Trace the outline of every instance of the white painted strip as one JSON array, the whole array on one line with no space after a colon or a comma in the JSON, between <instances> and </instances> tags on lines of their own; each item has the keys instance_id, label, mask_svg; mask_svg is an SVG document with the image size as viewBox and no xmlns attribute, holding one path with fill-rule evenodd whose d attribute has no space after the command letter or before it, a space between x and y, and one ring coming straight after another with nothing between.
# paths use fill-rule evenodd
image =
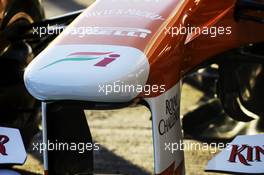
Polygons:
<instances>
[{"instance_id":1,"label":"white painted strip","mask_svg":"<svg viewBox=\"0 0 264 175\"><path fill-rule=\"evenodd\" d=\"M47 104L46 102L42 102L42 126L43 138L43 142L45 146L46 144L43 154L44 170L45 171L49 170L48 169L48 151L46 146L48 145L47 129L47 118L46 120L47 114Z\"/></svg>"}]
</instances>

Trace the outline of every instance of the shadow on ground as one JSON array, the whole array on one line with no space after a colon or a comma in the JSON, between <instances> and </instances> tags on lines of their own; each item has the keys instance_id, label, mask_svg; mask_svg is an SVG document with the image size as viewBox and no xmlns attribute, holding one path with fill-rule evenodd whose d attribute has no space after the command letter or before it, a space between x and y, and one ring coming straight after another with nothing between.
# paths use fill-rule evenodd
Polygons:
<instances>
[{"instance_id":1,"label":"shadow on ground","mask_svg":"<svg viewBox=\"0 0 264 175\"><path fill-rule=\"evenodd\" d=\"M125 159L124 158L117 155L105 147L101 145L100 146L100 150L98 151L94 151L94 155L95 163L94 161L95 173L98 174L102 173L117 174L125 174L132 175L136 174L145 175L151 174L149 172ZM42 160L42 155L37 151L33 151L33 150L32 146L29 150L30 154L37 160L40 162L44 162ZM38 133L34 138L33 142L36 143L41 142L42 137L41 133ZM21 172L22 175L39 175L37 174L31 173L31 174L25 171L26 172ZM95 141L94 141L94 143L99 143Z\"/></svg>"},{"instance_id":2,"label":"shadow on ground","mask_svg":"<svg viewBox=\"0 0 264 175\"><path fill-rule=\"evenodd\" d=\"M102 146L100 146L100 151L98 151L94 153L95 157L95 169L96 173L108 173L127 174L133 175L137 174L144 175L148 175L151 174L142 168L136 165L135 165L121 157L108 150L108 149Z\"/></svg>"}]
</instances>

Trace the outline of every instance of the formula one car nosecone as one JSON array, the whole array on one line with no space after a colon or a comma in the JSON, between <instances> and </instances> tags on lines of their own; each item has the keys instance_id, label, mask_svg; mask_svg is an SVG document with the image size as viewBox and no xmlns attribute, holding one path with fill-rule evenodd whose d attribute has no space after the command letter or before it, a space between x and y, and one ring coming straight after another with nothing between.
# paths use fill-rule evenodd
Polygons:
<instances>
[{"instance_id":1,"label":"formula one car nosecone","mask_svg":"<svg viewBox=\"0 0 264 175\"><path fill-rule=\"evenodd\" d=\"M162 175L185 174L184 155L183 150L169 151L163 148L170 143L178 143L183 139L180 118L180 102L182 81L185 76L198 68L214 63L219 64L219 77L218 95L226 112L232 117L240 121L249 121L255 118L248 114L245 109L255 114L254 116L263 117L263 51L264 31L263 19L264 2L255 0L235 0L223 1L201 0L133 0L129 1L119 0L98 0L85 10L50 19L34 21L19 28L24 32L19 38L32 44L33 52L37 55L26 68L24 74L24 82L27 90L36 99L42 102L42 116L43 142L83 143L92 142L92 137L83 110L88 109L112 109L125 107L135 103L145 104L151 110L154 153L154 174ZM66 151L50 151L46 149L44 153L44 166L45 174L93 174L93 155L92 150L83 154ZM263 168L256 162L254 169L240 168L235 168L237 173L264 173ZM226 166L234 167L244 166L230 163ZM150 93L146 93L146 87L151 89ZM220 167L219 171L229 171Z\"/></svg>"}]
</instances>

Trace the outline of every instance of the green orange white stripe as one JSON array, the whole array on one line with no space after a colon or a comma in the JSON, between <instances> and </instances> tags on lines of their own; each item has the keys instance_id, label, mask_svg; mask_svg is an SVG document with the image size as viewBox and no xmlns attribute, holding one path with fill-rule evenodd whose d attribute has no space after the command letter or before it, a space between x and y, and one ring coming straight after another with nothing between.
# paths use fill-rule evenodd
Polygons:
<instances>
[{"instance_id":1,"label":"green orange white stripe","mask_svg":"<svg viewBox=\"0 0 264 175\"><path fill-rule=\"evenodd\" d=\"M41 68L41 70L54 65L62 62L68 62L75 61L79 62L82 61L86 61L93 60L101 58L101 56L112 54L114 52L74 52L76 53L72 53L66 56L68 57L64 58L63 58L53 62Z\"/></svg>"}]
</instances>

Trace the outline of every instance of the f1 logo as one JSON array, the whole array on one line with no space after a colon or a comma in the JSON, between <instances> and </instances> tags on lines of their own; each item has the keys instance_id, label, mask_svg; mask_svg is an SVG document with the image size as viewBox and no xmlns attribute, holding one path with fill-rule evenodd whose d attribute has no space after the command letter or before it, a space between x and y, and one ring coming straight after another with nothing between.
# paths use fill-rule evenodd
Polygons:
<instances>
[{"instance_id":1,"label":"f1 logo","mask_svg":"<svg viewBox=\"0 0 264 175\"><path fill-rule=\"evenodd\" d=\"M66 58L63 58L55 61L41 68L41 70L55 65L60 64L64 62L76 62L89 61L93 60L102 59L103 57L103 60L102 60L94 65L94 66L99 67L105 67L120 57L122 55L116 54L115 54L112 52L74 52L76 53L72 53L66 56Z\"/></svg>"},{"instance_id":2,"label":"f1 logo","mask_svg":"<svg viewBox=\"0 0 264 175\"><path fill-rule=\"evenodd\" d=\"M94 66L101 67L105 67L112 62L119 58L121 56L118 54L113 54L109 55L109 56L105 58L101 61L94 65Z\"/></svg>"}]
</instances>

